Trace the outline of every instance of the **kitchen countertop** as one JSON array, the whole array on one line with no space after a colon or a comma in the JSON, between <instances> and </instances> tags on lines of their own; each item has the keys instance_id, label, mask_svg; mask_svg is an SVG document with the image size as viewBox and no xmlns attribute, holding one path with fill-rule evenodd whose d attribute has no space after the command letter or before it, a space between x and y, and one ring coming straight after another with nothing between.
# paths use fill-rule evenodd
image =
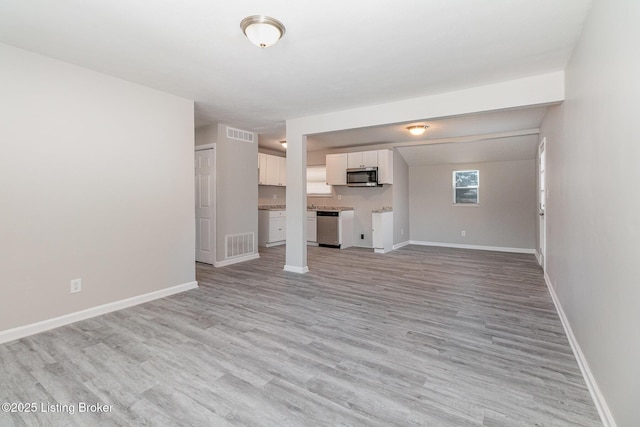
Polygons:
<instances>
[{"instance_id":1,"label":"kitchen countertop","mask_svg":"<svg viewBox=\"0 0 640 427\"><path fill-rule=\"evenodd\" d=\"M349 206L323 206L309 205L306 210L313 211L350 211L355 209ZM286 210L286 205L258 205L258 210Z\"/></svg>"},{"instance_id":2,"label":"kitchen countertop","mask_svg":"<svg viewBox=\"0 0 640 427\"><path fill-rule=\"evenodd\" d=\"M325 211L350 211L354 210L354 208L349 206L321 206L311 205L306 207L308 210Z\"/></svg>"}]
</instances>

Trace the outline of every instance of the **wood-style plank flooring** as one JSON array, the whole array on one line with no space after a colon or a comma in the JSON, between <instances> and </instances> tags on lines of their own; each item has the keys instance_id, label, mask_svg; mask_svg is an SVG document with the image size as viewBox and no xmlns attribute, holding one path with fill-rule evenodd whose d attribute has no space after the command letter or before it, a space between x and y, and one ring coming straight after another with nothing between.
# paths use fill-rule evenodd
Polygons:
<instances>
[{"instance_id":1,"label":"wood-style plank flooring","mask_svg":"<svg viewBox=\"0 0 640 427\"><path fill-rule=\"evenodd\" d=\"M284 272L284 247L265 249L258 260L217 269L207 265L197 265L199 289L74 324L0 346L0 401L75 405L75 412L0 413L0 426L79 425L316 426L599 426L600 422L534 257L530 255L412 246L383 255L357 248L343 250L309 247L309 274L301 275ZM112 405L110 413L78 413L78 402Z\"/></svg>"}]
</instances>

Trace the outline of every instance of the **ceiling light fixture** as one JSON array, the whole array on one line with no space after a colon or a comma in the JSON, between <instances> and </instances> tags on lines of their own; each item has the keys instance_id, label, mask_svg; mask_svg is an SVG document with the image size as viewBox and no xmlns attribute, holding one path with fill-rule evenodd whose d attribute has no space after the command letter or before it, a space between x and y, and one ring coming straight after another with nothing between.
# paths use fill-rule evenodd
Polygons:
<instances>
[{"instance_id":1,"label":"ceiling light fixture","mask_svg":"<svg viewBox=\"0 0 640 427\"><path fill-rule=\"evenodd\" d=\"M281 142L280 140L280 143L286 150L287 146L287 142L286 140L282 140Z\"/></svg>"},{"instance_id":2,"label":"ceiling light fixture","mask_svg":"<svg viewBox=\"0 0 640 427\"><path fill-rule=\"evenodd\" d=\"M414 125L407 127L407 128L411 134L415 136L419 136L425 133L426 129L430 126L424 125Z\"/></svg>"},{"instance_id":3,"label":"ceiling light fixture","mask_svg":"<svg viewBox=\"0 0 640 427\"><path fill-rule=\"evenodd\" d=\"M262 15L254 15L245 18L241 21L240 26L243 32L250 41L258 47L265 48L275 44L285 33L285 26L279 21L270 17Z\"/></svg>"}]
</instances>

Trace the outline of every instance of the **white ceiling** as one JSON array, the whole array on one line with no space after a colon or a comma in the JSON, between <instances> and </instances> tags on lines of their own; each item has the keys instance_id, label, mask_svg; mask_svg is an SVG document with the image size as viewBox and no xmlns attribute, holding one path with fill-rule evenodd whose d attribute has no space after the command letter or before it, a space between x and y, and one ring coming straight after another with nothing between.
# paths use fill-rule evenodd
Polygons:
<instances>
[{"instance_id":1,"label":"white ceiling","mask_svg":"<svg viewBox=\"0 0 640 427\"><path fill-rule=\"evenodd\" d=\"M187 98L196 100L196 125L224 122L260 133L262 145L275 147L284 136L284 122L288 119L410 98L561 70L565 67L591 4L591 0L375 0L365 2L327 0L316 2L277 0L214 1L210 0L1 0L0 5L0 42L36 52ZM261 50L249 43L238 26L242 18L254 14L267 14L283 22L287 30L285 37L273 47Z\"/></svg>"},{"instance_id":2,"label":"white ceiling","mask_svg":"<svg viewBox=\"0 0 640 427\"><path fill-rule=\"evenodd\" d=\"M308 136L308 150L354 151L347 149L365 145L382 144L388 147L398 147L401 154L410 166L416 165L446 163L465 163L533 159L537 153L539 127L547 110L547 106L514 109L477 114L367 128L347 130ZM418 123L430 126L422 136L411 136L407 130L407 126Z\"/></svg>"}]
</instances>

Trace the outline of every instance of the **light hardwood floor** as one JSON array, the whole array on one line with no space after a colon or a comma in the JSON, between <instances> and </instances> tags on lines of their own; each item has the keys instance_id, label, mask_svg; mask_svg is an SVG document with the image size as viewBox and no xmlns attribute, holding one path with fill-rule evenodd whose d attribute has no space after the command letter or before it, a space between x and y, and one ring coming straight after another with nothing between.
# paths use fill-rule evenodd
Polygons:
<instances>
[{"instance_id":1,"label":"light hardwood floor","mask_svg":"<svg viewBox=\"0 0 640 427\"><path fill-rule=\"evenodd\" d=\"M382 256L357 248L343 250L309 247L309 274L301 275L283 272L284 247L265 249L258 260L217 269L206 265L197 265L199 289L85 321L0 346L0 401L75 404L76 413L0 413L0 425L81 425L346 426L596 426L601 424L533 255L410 246ZM112 404L111 413L78 414L78 402Z\"/></svg>"}]
</instances>

